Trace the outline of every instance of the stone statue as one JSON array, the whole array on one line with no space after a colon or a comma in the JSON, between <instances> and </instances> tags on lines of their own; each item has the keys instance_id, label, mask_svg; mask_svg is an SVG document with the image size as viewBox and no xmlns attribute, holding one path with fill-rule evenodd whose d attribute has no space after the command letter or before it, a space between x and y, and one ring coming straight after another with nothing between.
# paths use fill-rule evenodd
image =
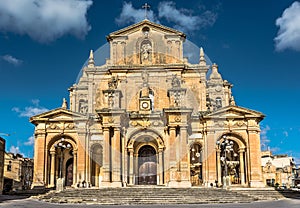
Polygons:
<instances>
[{"instance_id":1,"label":"stone statue","mask_svg":"<svg viewBox=\"0 0 300 208\"><path fill-rule=\"evenodd\" d=\"M148 62L150 59L150 55L152 48L150 44L151 43L146 43L142 45L141 48L141 56L142 62L147 60Z\"/></svg>"},{"instance_id":2,"label":"stone statue","mask_svg":"<svg viewBox=\"0 0 300 208\"><path fill-rule=\"evenodd\" d=\"M112 76L110 80L108 81L108 85L109 89L113 90L116 89L117 89L118 83L118 76L116 77Z\"/></svg>"}]
</instances>

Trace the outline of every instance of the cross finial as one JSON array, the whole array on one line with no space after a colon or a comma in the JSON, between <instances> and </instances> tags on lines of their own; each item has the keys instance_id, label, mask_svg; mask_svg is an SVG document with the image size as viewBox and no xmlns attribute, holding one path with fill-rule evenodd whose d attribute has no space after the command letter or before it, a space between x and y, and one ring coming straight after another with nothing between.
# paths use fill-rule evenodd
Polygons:
<instances>
[{"instance_id":1,"label":"cross finial","mask_svg":"<svg viewBox=\"0 0 300 208\"><path fill-rule=\"evenodd\" d=\"M145 19L149 18L148 17L148 9L150 9L150 4L149 6L146 2L142 7L144 10L145 8Z\"/></svg>"}]
</instances>

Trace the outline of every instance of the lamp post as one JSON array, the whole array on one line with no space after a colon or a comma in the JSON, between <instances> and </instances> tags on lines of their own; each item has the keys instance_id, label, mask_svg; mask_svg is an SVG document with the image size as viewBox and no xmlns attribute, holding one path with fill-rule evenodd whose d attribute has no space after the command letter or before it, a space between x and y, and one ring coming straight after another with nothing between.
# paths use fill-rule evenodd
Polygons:
<instances>
[{"instance_id":1,"label":"lamp post","mask_svg":"<svg viewBox=\"0 0 300 208\"><path fill-rule=\"evenodd\" d=\"M67 142L66 143L64 138L61 138L61 141L57 144L54 145L54 147L58 150L60 150L60 160L59 169L60 169L59 173L59 177L57 181L57 188L55 188L59 191L63 190L64 184L64 180L62 172L63 164L64 155L64 151L65 149L69 149L71 147L70 143Z\"/></svg>"},{"instance_id":2,"label":"lamp post","mask_svg":"<svg viewBox=\"0 0 300 208\"><path fill-rule=\"evenodd\" d=\"M223 188L225 188L230 185L229 184L228 172L227 155L228 153L233 152L233 141L228 140L226 136L226 135L223 136L223 140L222 142L218 141L217 140L216 144L221 151L220 158L220 160L224 163L224 167L223 184Z\"/></svg>"}]
</instances>

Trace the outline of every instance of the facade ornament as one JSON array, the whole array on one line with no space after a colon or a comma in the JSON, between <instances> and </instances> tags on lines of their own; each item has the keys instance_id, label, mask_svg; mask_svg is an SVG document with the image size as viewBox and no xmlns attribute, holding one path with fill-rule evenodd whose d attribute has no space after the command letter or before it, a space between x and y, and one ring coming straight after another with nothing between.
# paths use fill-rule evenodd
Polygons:
<instances>
[{"instance_id":1,"label":"facade ornament","mask_svg":"<svg viewBox=\"0 0 300 208\"><path fill-rule=\"evenodd\" d=\"M206 62L204 52L202 46L200 49L200 56L199 65L202 66L206 66Z\"/></svg>"},{"instance_id":2,"label":"facade ornament","mask_svg":"<svg viewBox=\"0 0 300 208\"><path fill-rule=\"evenodd\" d=\"M114 94L113 93L109 93L108 98L108 106L111 108L115 107L114 106Z\"/></svg>"},{"instance_id":3,"label":"facade ornament","mask_svg":"<svg viewBox=\"0 0 300 208\"><path fill-rule=\"evenodd\" d=\"M171 85L172 83L172 88L181 88L181 82L179 78L178 78L176 74L174 75L172 75L172 81Z\"/></svg>"},{"instance_id":4,"label":"facade ornament","mask_svg":"<svg viewBox=\"0 0 300 208\"><path fill-rule=\"evenodd\" d=\"M145 118L141 119L143 120L131 121L130 124L135 127L138 126L140 126L144 128L149 128L147 127L151 126L151 121L150 123L149 119Z\"/></svg>"},{"instance_id":5,"label":"facade ornament","mask_svg":"<svg viewBox=\"0 0 300 208\"><path fill-rule=\"evenodd\" d=\"M231 106L235 106L236 104L233 96L231 96L230 100L230 104Z\"/></svg>"},{"instance_id":6,"label":"facade ornament","mask_svg":"<svg viewBox=\"0 0 300 208\"><path fill-rule=\"evenodd\" d=\"M67 102L65 98L63 98L62 107L60 108L67 109Z\"/></svg>"},{"instance_id":7,"label":"facade ornament","mask_svg":"<svg viewBox=\"0 0 300 208\"><path fill-rule=\"evenodd\" d=\"M176 116L175 118L175 122L181 122L181 117L180 116Z\"/></svg>"},{"instance_id":8,"label":"facade ornament","mask_svg":"<svg viewBox=\"0 0 300 208\"><path fill-rule=\"evenodd\" d=\"M145 41L143 44L142 42L141 49L141 63L146 63L150 61L151 61L151 56L152 48L151 44L149 40Z\"/></svg>"},{"instance_id":9,"label":"facade ornament","mask_svg":"<svg viewBox=\"0 0 300 208\"><path fill-rule=\"evenodd\" d=\"M94 57L93 53L93 49L92 51L91 49L89 58L88 63L88 67L91 68L95 67Z\"/></svg>"},{"instance_id":10,"label":"facade ornament","mask_svg":"<svg viewBox=\"0 0 300 208\"><path fill-rule=\"evenodd\" d=\"M88 105L86 101L82 101L80 104L80 107L79 112L83 114L87 114L88 110Z\"/></svg>"},{"instance_id":11,"label":"facade ornament","mask_svg":"<svg viewBox=\"0 0 300 208\"><path fill-rule=\"evenodd\" d=\"M116 76L112 76L110 80L108 82L108 87L110 90L114 90L117 89L118 85L118 79L119 81L118 76L114 77Z\"/></svg>"}]
</instances>

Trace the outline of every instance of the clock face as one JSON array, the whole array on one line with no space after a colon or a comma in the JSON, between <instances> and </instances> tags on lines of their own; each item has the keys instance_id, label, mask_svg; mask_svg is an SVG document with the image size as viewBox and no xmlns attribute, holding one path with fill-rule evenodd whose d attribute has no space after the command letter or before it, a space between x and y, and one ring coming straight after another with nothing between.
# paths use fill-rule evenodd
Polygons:
<instances>
[{"instance_id":1,"label":"clock face","mask_svg":"<svg viewBox=\"0 0 300 208\"><path fill-rule=\"evenodd\" d=\"M149 107L149 103L147 102L143 102L142 104L142 108L145 109L147 109Z\"/></svg>"}]
</instances>

